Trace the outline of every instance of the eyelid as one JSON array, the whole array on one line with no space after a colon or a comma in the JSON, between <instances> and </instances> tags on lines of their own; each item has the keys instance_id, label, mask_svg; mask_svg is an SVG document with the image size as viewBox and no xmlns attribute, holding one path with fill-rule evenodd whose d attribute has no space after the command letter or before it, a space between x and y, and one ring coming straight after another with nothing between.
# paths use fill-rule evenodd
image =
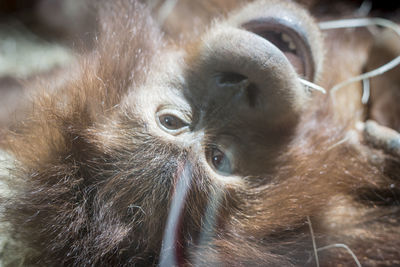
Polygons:
<instances>
[{"instance_id":1,"label":"eyelid","mask_svg":"<svg viewBox=\"0 0 400 267\"><path fill-rule=\"evenodd\" d=\"M186 132L190 130L190 123L188 118L189 116L184 112L182 112L176 109L166 108L164 108L156 112L155 117L156 115L156 121L159 127L168 133L174 135L178 135L184 132ZM160 118L166 115L171 115L176 117L182 121L185 125L186 126L176 129L170 129L166 127L161 123Z\"/></svg>"},{"instance_id":2,"label":"eyelid","mask_svg":"<svg viewBox=\"0 0 400 267\"><path fill-rule=\"evenodd\" d=\"M163 106L159 108L158 108L156 112L156 116L158 117L164 115L170 114L175 116L182 120L184 123L190 125L192 120L191 113L186 110L178 109L175 107Z\"/></svg>"}]
</instances>

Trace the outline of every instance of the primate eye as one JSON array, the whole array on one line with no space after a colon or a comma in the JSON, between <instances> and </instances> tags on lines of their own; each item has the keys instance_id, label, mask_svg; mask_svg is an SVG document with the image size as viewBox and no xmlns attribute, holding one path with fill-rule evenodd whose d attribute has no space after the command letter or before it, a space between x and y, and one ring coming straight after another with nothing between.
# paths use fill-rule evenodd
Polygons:
<instances>
[{"instance_id":1,"label":"primate eye","mask_svg":"<svg viewBox=\"0 0 400 267\"><path fill-rule=\"evenodd\" d=\"M226 154L221 151L221 150L217 148L213 148L211 151L210 158L211 156L210 160L213 167L216 171L224 175L228 175L232 173L232 169L230 161Z\"/></svg>"},{"instance_id":2,"label":"primate eye","mask_svg":"<svg viewBox=\"0 0 400 267\"><path fill-rule=\"evenodd\" d=\"M175 116L167 114L168 115L164 115L160 116L160 121L162 125L168 129L173 130L179 129L188 125Z\"/></svg>"},{"instance_id":3,"label":"primate eye","mask_svg":"<svg viewBox=\"0 0 400 267\"><path fill-rule=\"evenodd\" d=\"M158 117L159 125L166 131L171 134L178 134L182 132L183 130L188 128L189 124L181 119L175 115L169 114L170 113L166 114L162 114L158 115Z\"/></svg>"}]
</instances>

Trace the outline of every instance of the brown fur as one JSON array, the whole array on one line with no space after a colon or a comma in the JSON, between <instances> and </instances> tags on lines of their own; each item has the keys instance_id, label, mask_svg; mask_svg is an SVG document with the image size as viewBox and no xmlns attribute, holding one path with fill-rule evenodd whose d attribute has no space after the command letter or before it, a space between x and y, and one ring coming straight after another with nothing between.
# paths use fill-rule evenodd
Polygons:
<instances>
[{"instance_id":1,"label":"brown fur","mask_svg":"<svg viewBox=\"0 0 400 267\"><path fill-rule=\"evenodd\" d=\"M192 36L187 27L179 28L173 19L163 24L167 34L165 38L144 6L135 0L103 2L100 9L100 33L96 48L80 61L78 73L55 91L45 87L36 96L29 117L10 131L2 147L17 159L10 176L3 178L16 194L5 201L4 219L11 223L14 236L30 249L24 256L26 265L49 266L146 266L157 265L175 179L186 165L190 168L195 178L186 201L182 230L185 265L282 266L316 264L307 217L311 220L318 248L338 242L349 246L364 266L391 266L400 264L399 183L399 161L367 146L354 128L355 121L364 120L365 110L354 100L360 97L359 84L340 91L335 104L329 96L316 95L299 116L289 122L298 126L289 130L291 138L266 158L273 158L272 163L253 169L242 177L241 186L219 184L204 168L200 159L191 151L152 133L147 121L126 100L135 99L138 89L160 78L152 72L161 66L156 58L177 49L174 30L192 38L181 39L181 45L189 51L189 71L183 75L200 75L195 62L197 35L207 28L204 24ZM324 71L318 79L323 87L330 88L339 81L360 73L367 61L372 38L365 30L327 32L325 39L326 58ZM198 235L208 222L203 218L207 203L220 192L217 229L211 229L206 243L198 244ZM345 250L332 249L319 251L319 261L323 266L352 265L354 261ZM205 20L215 13L202 10L194 11ZM219 7L229 11L233 6L225 1L220 1ZM187 9L183 3L174 16Z\"/></svg>"}]
</instances>

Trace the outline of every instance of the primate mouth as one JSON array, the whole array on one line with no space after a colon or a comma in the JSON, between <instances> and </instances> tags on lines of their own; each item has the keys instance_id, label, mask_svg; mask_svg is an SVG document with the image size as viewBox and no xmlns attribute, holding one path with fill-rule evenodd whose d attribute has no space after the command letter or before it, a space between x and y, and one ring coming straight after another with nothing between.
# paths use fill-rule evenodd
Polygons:
<instances>
[{"instance_id":1,"label":"primate mouth","mask_svg":"<svg viewBox=\"0 0 400 267\"><path fill-rule=\"evenodd\" d=\"M289 21L277 18L260 18L258 19L252 20L242 25L243 28L264 38L276 46L286 57L299 75L304 77L308 80L313 80L314 76L314 63L310 45L303 29L298 25L293 24Z\"/></svg>"}]
</instances>

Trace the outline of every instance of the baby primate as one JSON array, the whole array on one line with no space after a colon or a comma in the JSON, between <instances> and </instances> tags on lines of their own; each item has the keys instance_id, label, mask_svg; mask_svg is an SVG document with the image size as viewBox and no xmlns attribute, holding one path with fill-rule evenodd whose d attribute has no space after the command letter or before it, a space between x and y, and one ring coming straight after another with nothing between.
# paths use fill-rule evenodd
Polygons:
<instances>
[{"instance_id":1,"label":"baby primate","mask_svg":"<svg viewBox=\"0 0 400 267\"><path fill-rule=\"evenodd\" d=\"M383 142L382 151L374 150L363 138L363 127L356 128L356 122L364 121L365 109L360 103L360 84L353 84L331 96L311 92L304 80L315 82L327 88L360 73L368 61L368 52L373 43L372 34L362 30L328 32L324 39L313 18L298 4L286 1L263 0L241 5L209 26L183 25L182 40L171 30L186 13L172 13L173 18L159 26L144 3L133 0L99 2L99 32L95 49L86 55L72 71L71 77L54 88L52 82L37 92L26 119L12 127L1 147L8 153L8 174L2 176L12 193L3 197L3 220L7 222L19 247L14 251L23 264L29 266L142 266L157 265L204 266L231 265L236 266L349 265L359 261L365 266L399 265L399 159L384 152L390 150L385 141L395 140L397 132L391 132L390 138L379 133L390 130L373 124L368 140ZM229 1L212 1L222 6ZM189 8L175 8L189 13Z\"/></svg>"}]
</instances>

